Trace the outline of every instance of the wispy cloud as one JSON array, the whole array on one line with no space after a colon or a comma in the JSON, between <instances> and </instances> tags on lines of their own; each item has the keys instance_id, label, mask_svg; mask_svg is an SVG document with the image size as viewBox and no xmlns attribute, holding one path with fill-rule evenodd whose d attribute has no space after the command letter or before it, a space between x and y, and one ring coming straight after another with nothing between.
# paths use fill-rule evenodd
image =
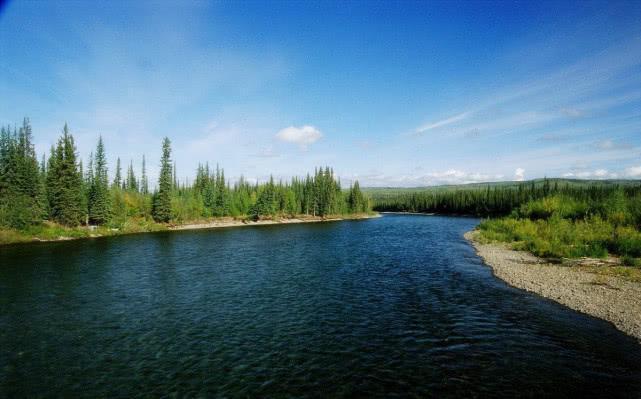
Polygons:
<instances>
[{"instance_id":1,"label":"wispy cloud","mask_svg":"<svg viewBox=\"0 0 641 399\"><path fill-rule=\"evenodd\" d=\"M493 119L487 119L481 122L470 124L469 128L478 132L478 135L490 136L507 133L520 129L540 125L554 120L559 118L559 116L554 114L532 111L526 111L507 115L504 117L497 117Z\"/></svg>"},{"instance_id":2,"label":"wispy cloud","mask_svg":"<svg viewBox=\"0 0 641 399\"><path fill-rule=\"evenodd\" d=\"M237 98L250 96L267 85L277 81L288 71L288 63L279 51L245 50L216 41L216 45L204 45L202 41L204 4L141 4L134 9L126 9L113 22L102 24L85 24L82 19L65 22L64 33L45 43L56 50L41 64L46 65L45 85L17 84L15 90L29 99L26 114L32 116L38 153L45 152L55 140L64 122L69 121L81 156L86 157L95 146L99 133L105 138L111 168L117 158L138 160L146 152L149 178L155 179L162 136L169 136L172 140L180 174L192 174L198 162L226 159L244 140L247 114L255 103L245 102L243 112L237 111L232 115L227 110ZM120 27L121 20L134 19L141 14L150 16L132 30ZM41 45L47 36L26 27L34 44ZM52 18L49 30L59 30L60 19ZM57 4L47 4L54 14L59 15ZM207 125L213 114L221 123ZM79 11L70 5L69 12ZM15 4L30 9L30 5ZM253 120L260 116L253 112ZM270 126L270 139L274 128ZM223 103L220 98L230 99Z\"/></svg>"},{"instance_id":3,"label":"wispy cloud","mask_svg":"<svg viewBox=\"0 0 641 399\"><path fill-rule=\"evenodd\" d=\"M430 130L449 125L457 122L462 120L466 118L470 115L470 112L466 112L435 122L426 124L421 126L416 129L415 134L420 135Z\"/></svg>"},{"instance_id":4,"label":"wispy cloud","mask_svg":"<svg viewBox=\"0 0 641 399\"><path fill-rule=\"evenodd\" d=\"M606 151L616 151L621 150L625 151L625 150L633 148L632 144L626 143L620 143L615 141L611 139L605 139L595 142L593 145L593 147L599 150Z\"/></svg>"},{"instance_id":5,"label":"wispy cloud","mask_svg":"<svg viewBox=\"0 0 641 399\"><path fill-rule=\"evenodd\" d=\"M263 158L276 158L280 157L280 153L279 155L274 149L273 146L264 146L266 147L262 147L254 154L253 155L254 157Z\"/></svg>"},{"instance_id":6,"label":"wispy cloud","mask_svg":"<svg viewBox=\"0 0 641 399\"><path fill-rule=\"evenodd\" d=\"M530 130L553 123L558 125L564 123L564 119L574 120L590 116L609 109L624 106L641 100L641 92L637 90L614 94L610 93L611 87L616 84L622 87L638 87L634 71L641 63L638 55L641 50L641 37L633 37L627 41L589 55L570 65L552 70L540 77L505 86L488 93L475 106L438 121L422 125L415 129L415 136L420 136L427 131L438 131L452 136L471 137L490 137L501 134L519 131Z\"/></svg>"},{"instance_id":7,"label":"wispy cloud","mask_svg":"<svg viewBox=\"0 0 641 399\"><path fill-rule=\"evenodd\" d=\"M568 107L564 107L560 109L560 112L567 117L576 118L580 117L584 115L584 112L576 108Z\"/></svg>"}]
</instances>

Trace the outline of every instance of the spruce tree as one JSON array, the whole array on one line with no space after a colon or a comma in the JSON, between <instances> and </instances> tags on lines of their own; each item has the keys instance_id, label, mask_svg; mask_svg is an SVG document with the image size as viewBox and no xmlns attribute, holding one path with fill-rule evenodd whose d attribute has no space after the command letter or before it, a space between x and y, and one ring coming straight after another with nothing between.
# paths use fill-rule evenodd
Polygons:
<instances>
[{"instance_id":1,"label":"spruce tree","mask_svg":"<svg viewBox=\"0 0 641 399\"><path fill-rule=\"evenodd\" d=\"M49 204L47 199L46 184L46 176L47 176L45 155L43 152L40 166L39 179L39 187L40 185L39 194L39 199L38 197L40 211L41 211L40 219L46 219L49 214Z\"/></svg>"},{"instance_id":2,"label":"spruce tree","mask_svg":"<svg viewBox=\"0 0 641 399\"><path fill-rule=\"evenodd\" d=\"M88 191L92 187L93 183L94 175L94 159L93 152L91 152L89 157L89 161L87 170L84 176L85 185L88 189ZM89 191L88 193L87 191L87 196L89 196Z\"/></svg>"},{"instance_id":3,"label":"spruce tree","mask_svg":"<svg viewBox=\"0 0 641 399\"><path fill-rule=\"evenodd\" d=\"M52 219L63 225L75 226L81 223L83 218L84 213L82 207L83 200L82 183L82 177L79 172L76 160L76 150L73 137L69 132L67 124L65 124L62 135L54 152L48 173L47 180L47 189L49 194L50 204L50 210Z\"/></svg>"},{"instance_id":4,"label":"spruce tree","mask_svg":"<svg viewBox=\"0 0 641 399\"><path fill-rule=\"evenodd\" d=\"M10 128L2 129L0 136L0 223L11 227L22 228L40 221L43 215L43 192L40 177L39 167L33 144L32 130L28 118L24 118L22 127L11 132Z\"/></svg>"},{"instance_id":5,"label":"spruce tree","mask_svg":"<svg viewBox=\"0 0 641 399\"><path fill-rule=\"evenodd\" d=\"M256 201L250 212L252 218L256 220L263 216L274 216L276 213L276 187L274 183L273 176L270 176L270 179L268 183L263 185L259 190Z\"/></svg>"},{"instance_id":6,"label":"spruce tree","mask_svg":"<svg viewBox=\"0 0 641 399\"><path fill-rule=\"evenodd\" d=\"M0 129L0 208L0 216L4 215L3 211L8 202L8 191L9 185L7 171L9 161L9 157L10 135L3 125Z\"/></svg>"},{"instance_id":7,"label":"spruce tree","mask_svg":"<svg viewBox=\"0 0 641 399\"><path fill-rule=\"evenodd\" d=\"M173 166L173 174L172 172L173 180L173 189L176 190L178 189L177 173L176 168L176 164L174 161Z\"/></svg>"},{"instance_id":8,"label":"spruce tree","mask_svg":"<svg viewBox=\"0 0 641 399\"><path fill-rule=\"evenodd\" d=\"M23 126L20 130L18 149L19 156L18 173L17 179L19 192L27 197L34 219L37 219L41 212L38 208L40 195L39 172L39 167L33 143L32 129L28 118L24 118Z\"/></svg>"},{"instance_id":9,"label":"spruce tree","mask_svg":"<svg viewBox=\"0 0 641 399\"><path fill-rule=\"evenodd\" d=\"M48 214L49 218L54 219L52 218L53 212L53 204L55 203L58 190L57 186L58 182L56 174L57 172L58 152L56 147L53 144L50 149L50 154L47 163L45 179L45 184L47 201L49 213Z\"/></svg>"},{"instance_id":10,"label":"spruce tree","mask_svg":"<svg viewBox=\"0 0 641 399\"><path fill-rule=\"evenodd\" d=\"M115 175L113 183L113 187L120 189L122 185L121 168L120 158L118 157L117 159Z\"/></svg>"},{"instance_id":11,"label":"spruce tree","mask_svg":"<svg viewBox=\"0 0 641 399\"><path fill-rule=\"evenodd\" d=\"M138 183L135 176L133 169L133 161L130 161L130 164L128 168L126 182L125 187L126 185L126 190L136 192L138 191Z\"/></svg>"},{"instance_id":12,"label":"spruce tree","mask_svg":"<svg viewBox=\"0 0 641 399\"><path fill-rule=\"evenodd\" d=\"M89 218L90 222L100 225L108 222L111 215L111 208L108 178L108 174L106 156L102 137L99 137L94 160L93 171L93 177L91 182L89 200Z\"/></svg>"},{"instance_id":13,"label":"spruce tree","mask_svg":"<svg viewBox=\"0 0 641 399\"><path fill-rule=\"evenodd\" d=\"M90 187L85 184L83 163L80 159L78 168L80 177L81 186L80 190L82 194L82 198L81 207L83 215L83 221L87 226L89 223L89 212L88 208L89 204L89 195Z\"/></svg>"},{"instance_id":14,"label":"spruce tree","mask_svg":"<svg viewBox=\"0 0 641 399\"><path fill-rule=\"evenodd\" d=\"M17 138L15 130L13 134L8 126L5 130L3 126L0 138L0 224L10 227L23 227L23 222L27 223L25 219L16 213L16 202L17 198L16 187L16 176L18 167L17 162L18 158L17 151Z\"/></svg>"},{"instance_id":15,"label":"spruce tree","mask_svg":"<svg viewBox=\"0 0 641 399\"><path fill-rule=\"evenodd\" d=\"M348 206L349 212L354 213L358 213L367 212L369 204L360 189L359 182L355 181L354 185L350 189L348 199Z\"/></svg>"},{"instance_id":16,"label":"spruce tree","mask_svg":"<svg viewBox=\"0 0 641 399\"><path fill-rule=\"evenodd\" d=\"M229 207L228 194L224 174L224 170L221 170L217 164L216 171L215 182L213 213L214 216L224 216L229 214Z\"/></svg>"},{"instance_id":17,"label":"spruce tree","mask_svg":"<svg viewBox=\"0 0 641 399\"><path fill-rule=\"evenodd\" d=\"M171 199L172 187L172 176L171 143L169 138L165 137L162 146L162 153L160 173L158 183L158 190L154 196L152 214L155 221L160 222L170 222L172 215Z\"/></svg>"},{"instance_id":18,"label":"spruce tree","mask_svg":"<svg viewBox=\"0 0 641 399\"><path fill-rule=\"evenodd\" d=\"M89 157L89 161L87 169L83 176L84 177L83 184L83 190L85 198L87 213L87 224L89 224L90 203L92 194L94 175L94 156L92 151ZM82 173L82 167L81 169L81 175Z\"/></svg>"},{"instance_id":19,"label":"spruce tree","mask_svg":"<svg viewBox=\"0 0 641 399\"><path fill-rule=\"evenodd\" d=\"M149 191L148 178L146 172L146 165L145 156L143 153L142 162L142 169L141 180L140 189L141 193L146 195Z\"/></svg>"}]
</instances>

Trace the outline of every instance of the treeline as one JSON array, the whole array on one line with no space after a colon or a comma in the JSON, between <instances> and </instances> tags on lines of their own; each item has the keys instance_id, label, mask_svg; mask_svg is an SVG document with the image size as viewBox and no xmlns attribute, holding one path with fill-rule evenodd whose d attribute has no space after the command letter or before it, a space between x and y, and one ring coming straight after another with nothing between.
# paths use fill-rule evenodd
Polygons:
<instances>
[{"instance_id":1,"label":"treeline","mask_svg":"<svg viewBox=\"0 0 641 399\"><path fill-rule=\"evenodd\" d=\"M641 184L630 182L626 184L589 182L583 183L544 179L543 180L483 187L466 188L456 187L427 189L421 192L395 190L391 193L383 191L373 193L374 209L381 211L417 212L491 217L480 222L481 236L490 241L496 240L512 243L513 248L527 250L538 256L558 258L604 257L610 254L621 256L625 265L641 265Z\"/></svg>"},{"instance_id":2,"label":"treeline","mask_svg":"<svg viewBox=\"0 0 641 399\"><path fill-rule=\"evenodd\" d=\"M429 190L422 192L416 192L398 193L394 195L373 195L374 210L378 211L431 213L461 215L490 216L506 216L527 202L544 198L553 195L560 195L589 203L603 203L603 200L619 190L627 197L633 197L641 194L641 185L628 185L624 186L591 184L580 185L574 184L565 184L546 179L538 183L534 181L519 183L507 186L499 186L483 188L447 190Z\"/></svg>"},{"instance_id":3,"label":"treeline","mask_svg":"<svg viewBox=\"0 0 641 399\"><path fill-rule=\"evenodd\" d=\"M21 127L2 127L0 131L0 226L21 229L40 224L46 220L66 226L97 225L119 227L131 220L151 220L162 223L177 222L222 216L246 217L255 219L307 215L321 217L370 212L370 200L362 193L357 182L344 191L329 167L320 168L303 179L295 178L288 182L270 180L261 184L251 184L242 177L232 185L225 177L224 170L217 166L212 170L208 164L198 166L192 185L177 181L175 166L171 158L171 142L167 137L163 140L160 172L157 186L151 192L147 176L144 155L142 159L141 177L137 178L131 162L124 177L118 158L113 180L109 179L106 151L101 137L85 168L77 153L73 137L66 124L56 145L52 146L49 155L38 161L33 142L33 133L29 120L25 118Z\"/></svg>"}]
</instances>

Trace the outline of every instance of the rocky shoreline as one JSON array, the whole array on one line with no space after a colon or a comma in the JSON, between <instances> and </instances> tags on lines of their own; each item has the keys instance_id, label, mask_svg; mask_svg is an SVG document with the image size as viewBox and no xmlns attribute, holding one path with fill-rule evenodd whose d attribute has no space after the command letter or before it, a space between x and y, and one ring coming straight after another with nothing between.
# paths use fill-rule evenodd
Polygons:
<instances>
[{"instance_id":1,"label":"rocky shoreline","mask_svg":"<svg viewBox=\"0 0 641 399\"><path fill-rule=\"evenodd\" d=\"M278 219L274 220L270 219L253 221L249 220L240 220L229 217L203 223L197 223L183 224L169 227L169 230L184 230L205 229L230 227L253 226L284 224L310 223L319 222L327 222L348 220L367 219L381 216L378 214L364 214L360 215L356 215L337 217L326 218L316 217L299 217Z\"/></svg>"},{"instance_id":2,"label":"rocky shoreline","mask_svg":"<svg viewBox=\"0 0 641 399\"><path fill-rule=\"evenodd\" d=\"M609 321L619 330L638 339L641 344L641 284L619 278L615 276L606 276L594 274L580 268L550 263L529 253L510 249L507 245L498 243L481 243L478 239L478 230L465 233L465 238L473 245L478 254L493 271L494 275L513 286L542 296L555 301L577 311Z\"/></svg>"}]
</instances>

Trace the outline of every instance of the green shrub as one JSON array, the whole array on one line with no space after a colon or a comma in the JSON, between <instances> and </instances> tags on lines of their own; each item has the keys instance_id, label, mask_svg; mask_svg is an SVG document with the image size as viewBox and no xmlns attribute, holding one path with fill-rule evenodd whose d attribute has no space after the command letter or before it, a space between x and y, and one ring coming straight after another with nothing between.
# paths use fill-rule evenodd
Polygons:
<instances>
[{"instance_id":1,"label":"green shrub","mask_svg":"<svg viewBox=\"0 0 641 399\"><path fill-rule=\"evenodd\" d=\"M548 197L543 199L527 202L521 206L517 215L523 218L528 218L532 220L547 219L553 215L556 210L560 207L560 202L558 197Z\"/></svg>"},{"instance_id":2,"label":"green shrub","mask_svg":"<svg viewBox=\"0 0 641 399\"><path fill-rule=\"evenodd\" d=\"M641 265L641 262L637 259L631 256L627 255L626 255L622 257L622 264L625 266L637 266Z\"/></svg>"},{"instance_id":3,"label":"green shrub","mask_svg":"<svg viewBox=\"0 0 641 399\"><path fill-rule=\"evenodd\" d=\"M540 200L530 201L522 206L510 217L483 221L480 226L481 234L484 239L496 241L511 242L513 248L530 251L537 256L555 258L565 257L570 258L585 257L604 258L610 253L633 258L641 257L641 234L635 225L635 218L627 209L636 209L624 200L622 202L620 193L616 192L599 203L603 208L567 197L558 195L544 198Z\"/></svg>"},{"instance_id":4,"label":"green shrub","mask_svg":"<svg viewBox=\"0 0 641 399\"><path fill-rule=\"evenodd\" d=\"M527 218L533 220L546 220L554 216L558 216L562 218L575 220L585 218L590 212L590 207L587 202L578 200L566 195L555 195L536 200L530 201L522 205L516 213L516 217Z\"/></svg>"},{"instance_id":5,"label":"green shrub","mask_svg":"<svg viewBox=\"0 0 641 399\"><path fill-rule=\"evenodd\" d=\"M641 257L641 233L633 228L627 227L619 227L612 236L608 246L613 253L635 257Z\"/></svg>"}]
</instances>

